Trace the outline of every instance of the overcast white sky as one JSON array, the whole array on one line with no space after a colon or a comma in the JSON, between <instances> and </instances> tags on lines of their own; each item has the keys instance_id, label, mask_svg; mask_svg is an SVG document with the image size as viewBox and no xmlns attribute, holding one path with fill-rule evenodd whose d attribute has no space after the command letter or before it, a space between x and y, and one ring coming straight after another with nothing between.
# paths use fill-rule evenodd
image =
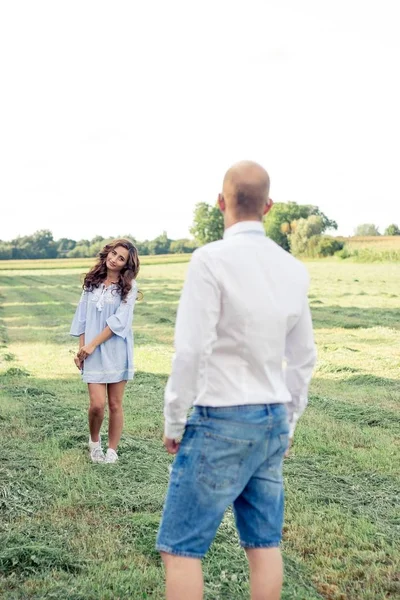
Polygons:
<instances>
[{"instance_id":1,"label":"overcast white sky","mask_svg":"<svg viewBox=\"0 0 400 600\"><path fill-rule=\"evenodd\" d=\"M119 1L87 0L0 0L0 239L6 240L45 228L52 230L55 237L90 238L97 234L110 235L131 234L140 239L151 238L166 230L171 238L187 236L196 202L215 202L225 170L236 160L251 159L261 162L271 174L273 200L316 204L340 225L339 233L350 234L358 223L373 222L383 229L392 222L400 223L399 171L400 159L400 38L399 33L400 9L398 0L141 0Z\"/></svg>"}]
</instances>

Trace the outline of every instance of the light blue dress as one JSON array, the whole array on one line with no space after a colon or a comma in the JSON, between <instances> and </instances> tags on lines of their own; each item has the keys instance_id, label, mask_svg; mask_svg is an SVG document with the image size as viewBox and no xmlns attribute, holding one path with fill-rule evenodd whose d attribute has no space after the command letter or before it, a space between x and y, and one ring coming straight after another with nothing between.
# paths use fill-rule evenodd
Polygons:
<instances>
[{"instance_id":1,"label":"light blue dress","mask_svg":"<svg viewBox=\"0 0 400 600\"><path fill-rule=\"evenodd\" d=\"M84 362L82 373L82 380L87 383L113 383L133 379L134 374L133 359L133 333L132 328L134 307L137 295L137 284L133 280L132 287L125 301L122 302L116 285L112 284L106 288L103 284L90 292L84 290L74 316L70 332L72 336L79 336L85 333L85 344L90 343L108 325L114 334L111 338L98 346L94 352Z\"/></svg>"}]
</instances>

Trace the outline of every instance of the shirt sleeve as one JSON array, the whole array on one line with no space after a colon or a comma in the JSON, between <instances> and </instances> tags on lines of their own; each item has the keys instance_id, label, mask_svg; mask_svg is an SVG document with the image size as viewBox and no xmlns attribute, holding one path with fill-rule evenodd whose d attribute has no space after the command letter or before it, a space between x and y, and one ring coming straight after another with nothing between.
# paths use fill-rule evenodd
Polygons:
<instances>
[{"instance_id":1,"label":"shirt sleeve","mask_svg":"<svg viewBox=\"0 0 400 600\"><path fill-rule=\"evenodd\" d=\"M133 282L132 287L125 301L121 302L115 314L112 315L105 321L114 334L119 336L125 340L132 327L134 307L137 295L137 287L136 282Z\"/></svg>"},{"instance_id":2,"label":"shirt sleeve","mask_svg":"<svg viewBox=\"0 0 400 600\"><path fill-rule=\"evenodd\" d=\"M88 297L88 293L85 289L81 295L79 303L76 309L74 317L71 325L70 334L72 336L78 337L85 333L86 323L87 303Z\"/></svg>"},{"instance_id":3,"label":"shirt sleeve","mask_svg":"<svg viewBox=\"0 0 400 600\"><path fill-rule=\"evenodd\" d=\"M172 439L179 439L183 433L186 425L188 409L194 404L197 393L197 385L202 360L210 354L216 338L216 329L220 314L221 306L221 296L219 286L204 255L196 251L192 256L179 304L175 329L175 352L172 365L172 370L166 387L164 401L165 437Z\"/></svg>"},{"instance_id":4,"label":"shirt sleeve","mask_svg":"<svg viewBox=\"0 0 400 600\"><path fill-rule=\"evenodd\" d=\"M308 403L308 389L316 359L316 350L314 339L311 314L307 296L305 298L302 312L297 322L289 332L286 339L286 384L291 396L291 400L288 405L288 411L290 427L290 437L293 437L294 431L297 423L300 417L303 413Z\"/></svg>"}]
</instances>

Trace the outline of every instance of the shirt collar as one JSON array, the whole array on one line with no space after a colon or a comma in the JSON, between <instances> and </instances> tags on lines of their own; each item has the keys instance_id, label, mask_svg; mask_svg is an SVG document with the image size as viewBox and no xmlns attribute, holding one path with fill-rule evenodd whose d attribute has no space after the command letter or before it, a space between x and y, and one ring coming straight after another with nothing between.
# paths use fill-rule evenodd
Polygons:
<instances>
[{"instance_id":1,"label":"shirt collar","mask_svg":"<svg viewBox=\"0 0 400 600\"><path fill-rule=\"evenodd\" d=\"M260 221L242 221L233 225L224 231L224 239L225 239L237 234L257 232L258 233L263 233L265 236L265 231L263 225Z\"/></svg>"}]
</instances>

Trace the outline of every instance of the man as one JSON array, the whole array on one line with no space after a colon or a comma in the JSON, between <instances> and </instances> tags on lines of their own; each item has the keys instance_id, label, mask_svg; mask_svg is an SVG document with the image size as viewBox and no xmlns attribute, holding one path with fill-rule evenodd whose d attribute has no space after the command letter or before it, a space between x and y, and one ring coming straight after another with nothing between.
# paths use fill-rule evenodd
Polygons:
<instances>
[{"instance_id":1,"label":"man","mask_svg":"<svg viewBox=\"0 0 400 600\"><path fill-rule=\"evenodd\" d=\"M251 593L252 600L275 600L280 598L283 574L280 546L283 521L283 496L282 461L293 436L296 423L307 403L308 387L316 357L309 306L307 297L309 277L303 265L265 236L262 220L273 204L269 197L269 176L261 166L252 162L240 162L226 172L218 202L224 217L224 239L207 245L195 251L190 264L178 311L175 335L175 353L171 375L165 393L165 445L168 452L176 455L157 542L166 570L167 600L202 600L203 594L202 559L214 538L227 507L232 504L240 540L249 560ZM195 409L187 423L187 411L193 404Z\"/></svg>"}]
</instances>

